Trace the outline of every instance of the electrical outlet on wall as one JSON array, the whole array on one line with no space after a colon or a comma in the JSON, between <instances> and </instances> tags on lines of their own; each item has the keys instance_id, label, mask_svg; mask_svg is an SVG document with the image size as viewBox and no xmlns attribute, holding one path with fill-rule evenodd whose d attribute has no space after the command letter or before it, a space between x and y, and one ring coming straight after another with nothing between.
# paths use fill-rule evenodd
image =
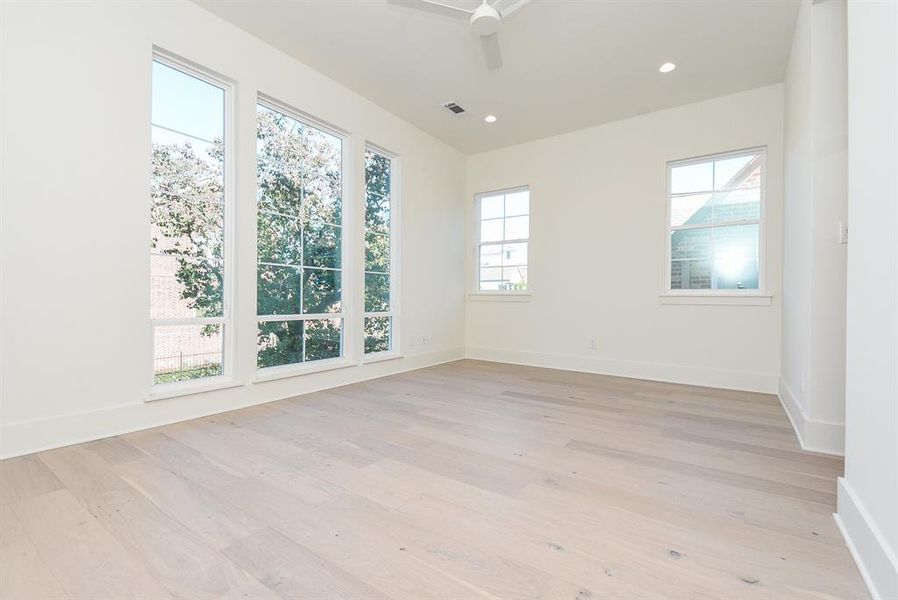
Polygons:
<instances>
[{"instance_id":1,"label":"electrical outlet on wall","mask_svg":"<svg viewBox=\"0 0 898 600\"><path fill-rule=\"evenodd\" d=\"M589 346L591 350L596 351L598 348L598 342L596 338L591 338L589 341Z\"/></svg>"},{"instance_id":2,"label":"electrical outlet on wall","mask_svg":"<svg viewBox=\"0 0 898 600\"><path fill-rule=\"evenodd\" d=\"M420 336L420 345L423 346L427 346L429 343L429 336L425 335L421 335L423 336Z\"/></svg>"}]
</instances>

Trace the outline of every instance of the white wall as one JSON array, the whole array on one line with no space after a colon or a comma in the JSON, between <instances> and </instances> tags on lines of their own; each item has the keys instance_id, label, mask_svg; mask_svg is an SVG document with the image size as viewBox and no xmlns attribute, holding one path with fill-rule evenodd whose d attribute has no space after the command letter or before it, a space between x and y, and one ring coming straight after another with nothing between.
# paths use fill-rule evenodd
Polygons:
<instances>
[{"instance_id":1,"label":"white wall","mask_svg":"<svg viewBox=\"0 0 898 600\"><path fill-rule=\"evenodd\" d=\"M2 2L2 32L2 182L0 290L0 369L0 455L11 455L234 408L463 356L463 208L465 157L357 95L191 3L176 2ZM427 347L405 345L406 359L253 385L255 370L255 246L255 95L258 90L351 132L358 164L366 138L402 156L403 245L402 282L402 337L427 335ZM237 237L236 377L243 387L148 403L151 334L149 324L148 202L150 141L150 65L154 44L237 81Z\"/></svg>"},{"instance_id":2,"label":"white wall","mask_svg":"<svg viewBox=\"0 0 898 600\"><path fill-rule=\"evenodd\" d=\"M468 298L466 326L469 356L688 383L774 392L779 374L781 293L783 96L781 84L659 112L470 157L468 167L468 274L473 281L473 195L478 192L529 184L531 192L530 302L486 302ZM768 306L670 305L660 303L665 266L665 220L666 161L759 145L768 145L766 261L768 287L774 298ZM598 349L589 348L594 337Z\"/></svg>"},{"instance_id":3,"label":"white wall","mask_svg":"<svg viewBox=\"0 0 898 600\"><path fill-rule=\"evenodd\" d=\"M785 81L785 143L783 325L782 374L779 393L805 449L841 454L844 448L845 299L847 248L839 243L838 225L847 222L847 72L846 5L844 0L828 0L816 3L804 0L800 9Z\"/></svg>"},{"instance_id":4,"label":"white wall","mask_svg":"<svg viewBox=\"0 0 898 600\"><path fill-rule=\"evenodd\" d=\"M898 598L898 401L898 221L898 4L890 2L851 1L848 5L849 139L849 215L851 228L848 261L847 357L845 477L839 485L838 521L874 596L882 600Z\"/></svg>"}]
</instances>

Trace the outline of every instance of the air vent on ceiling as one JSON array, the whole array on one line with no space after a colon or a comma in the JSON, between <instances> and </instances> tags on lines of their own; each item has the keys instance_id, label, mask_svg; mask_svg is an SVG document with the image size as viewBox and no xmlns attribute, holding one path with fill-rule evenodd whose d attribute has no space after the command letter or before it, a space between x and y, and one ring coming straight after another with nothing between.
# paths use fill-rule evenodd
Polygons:
<instances>
[{"instance_id":1,"label":"air vent on ceiling","mask_svg":"<svg viewBox=\"0 0 898 600\"><path fill-rule=\"evenodd\" d=\"M443 106L453 113L456 114L464 113L466 110L454 102L446 102Z\"/></svg>"}]
</instances>

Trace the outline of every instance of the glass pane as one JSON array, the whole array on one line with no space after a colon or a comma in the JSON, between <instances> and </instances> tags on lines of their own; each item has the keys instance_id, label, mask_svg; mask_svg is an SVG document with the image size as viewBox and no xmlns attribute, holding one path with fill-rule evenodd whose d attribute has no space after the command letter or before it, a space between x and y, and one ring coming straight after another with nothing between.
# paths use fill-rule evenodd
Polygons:
<instances>
[{"instance_id":1,"label":"glass pane","mask_svg":"<svg viewBox=\"0 0 898 600\"><path fill-rule=\"evenodd\" d=\"M486 267L480 269L480 277L481 281L501 281L502 277L502 267Z\"/></svg>"},{"instance_id":2,"label":"glass pane","mask_svg":"<svg viewBox=\"0 0 898 600\"><path fill-rule=\"evenodd\" d=\"M671 168L671 193L673 194L709 191L713 190L713 161L675 167Z\"/></svg>"},{"instance_id":3,"label":"glass pane","mask_svg":"<svg viewBox=\"0 0 898 600\"><path fill-rule=\"evenodd\" d=\"M324 267L338 269L341 265L341 238L342 228L320 222L313 221L305 225L303 233L303 262L304 266Z\"/></svg>"},{"instance_id":4,"label":"glass pane","mask_svg":"<svg viewBox=\"0 0 898 600\"><path fill-rule=\"evenodd\" d=\"M390 264L390 237L369 232L365 236L365 271L389 272Z\"/></svg>"},{"instance_id":5,"label":"glass pane","mask_svg":"<svg viewBox=\"0 0 898 600\"><path fill-rule=\"evenodd\" d=\"M366 317L364 320L364 350L365 354L380 352L385 352L391 350L391 333L392 317Z\"/></svg>"},{"instance_id":6,"label":"glass pane","mask_svg":"<svg viewBox=\"0 0 898 600\"><path fill-rule=\"evenodd\" d=\"M683 259L702 258L711 259L711 228L697 229L683 230L672 232L671 237L671 259L674 261Z\"/></svg>"},{"instance_id":7,"label":"glass pane","mask_svg":"<svg viewBox=\"0 0 898 600\"><path fill-rule=\"evenodd\" d=\"M223 137L224 129L224 90L218 87L154 60L152 74L152 123L209 141Z\"/></svg>"},{"instance_id":8,"label":"glass pane","mask_svg":"<svg viewBox=\"0 0 898 600\"><path fill-rule=\"evenodd\" d=\"M513 267L504 267L502 270L503 274L502 275L504 285L504 289L512 291L521 291L527 289L527 266L515 266Z\"/></svg>"},{"instance_id":9,"label":"glass pane","mask_svg":"<svg viewBox=\"0 0 898 600\"><path fill-rule=\"evenodd\" d=\"M713 205L713 219L714 223L744 220L760 220L760 187L740 187L731 191L715 193Z\"/></svg>"},{"instance_id":10,"label":"glass pane","mask_svg":"<svg viewBox=\"0 0 898 600\"><path fill-rule=\"evenodd\" d=\"M711 289L711 259L692 259L690 260L679 260L671 262L671 289Z\"/></svg>"},{"instance_id":11,"label":"glass pane","mask_svg":"<svg viewBox=\"0 0 898 600\"><path fill-rule=\"evenodd\" d=\"M190 318L219 317L223 315L223 268L221 262L195 259L179 255L162 255L153 253L151 257L151 318Z\"/></svg>"},{"instance_id":12,"label":"glass pane","mask_svg":"<svg viewBox=\"0 0 898 600\"><path fill-rule=\"evenodd\" d=\"M342 319L320 319L305 321L305 353L304 357L306 362L340 357L342 353Z\"/></svg>"},{"instance_id":13,"label":"glass pane","mask_svg":"<svg viewBox=\"0 0 898 600\"><path fill-rule=\"evenodd\" d=\"M529 191L525 190L518 192L512 193L505 195L505 217L512 216L529 214Z\"/></svg>"},{"instance_id":14,"label":"glass pane","mask_svg":"<svg viewBox=\"0 0 898 600\"><path fill-rule=\"evenodd\" d=\"M749 177L750 173L746 172L750 162L759 157L758 153L743 156L728 158L715 161L714 168L715 189L718 190L736 187Z\"/></svg>"},{"instance_id":15,"label":"glass pane","mask_svg":"<svg viewBox=\"0 0 898 600\"><path fill-rule=\"evenodd\" d=\"M152 156L151 199L151 247L158 252L175 252L193 257L222 260L223 256L224 232L224 211L223 158L219 139L217 157L203 156L196 151L192 142L188 140L181 144L162 144L155 133Z\"/></svg>"},{"instance_id":16,"label":"glass pane","mask_svg":"<svg viewBox=\"0 0 898 600\"><path fill-rule=\"evenodd\" d=\"M527 265L527 245L526 241L521 243L509 244L502 245L502 264L506 266L523 265Z\"/></svg>"},{"instance_id":17,"label":"glass pane","mask_svg":"<svg viewBox=\"0 0 898 600\"><path fill-rule=\"evenodd\" d=\"M529 216L505 218L505 234L503 239L509 240L522 239L527 239L529 236Z\"/></svg>"},{"instance_id":18,"label":"glass pane","mask_svg":"<svg viewBox=\"0 0 898 600\"><path fill-rule=\"evenodd\" d=\"M390 198L368 192L366 195L366 207L365 222L366 230L384 234L389 234L390 228Z\"/></svg>"},{"instance_id":19,"label":"glass pane","mask_svg":"<svg viewBox=\"0 0 898 600\"><path fill-rule=\"evenodd\" d=\"M301 201L303 194L303 164L314 155L303 138L300 123L282 114L259 105L257 111L257 179L259 208L290 215L297 216L301 215Z\"/></svg>"},{"instance_id":20,"label":"glass pane","mask_svg":"<svg viewBox=\"0 0 898 600\"><path fill-rule=\"evenodd\" d=\"M302 251L301 242L302 228L298 218L260 211L257 216L257 233L258 261L263 262L298 265L302 265Z\"/></svg>"},{"instance_id":21,"label":"glass pane","mask_svg":"<svg viewBox=\"0 0 898 600\"><path fill-rule=\"evenodd\" d=\"M480 267L500 266L502 263L502 258L503 254L502 250L503 246L498 244L493 245L481 246L480 251Z\"/></svg>"},{"instance_id":22,"label":"glass pane","mask_svg":"<svg viewBox=\"0 0 898 600\"><path fill-rule=\"evenodd\" d=\"M501 289L499 288L501 281L480 281L480 291L495 291Z\"/></svg>"},{"instance_id":23,"label":"glass pane","mask_svg":"<svg viewBox=\"0 0 898 600\"><path fill-rule=\"evenodd\" d=\"M386 274L377 274L365 273L365 312L385 312L390 310L390 276Z\"/></svg>"},{"instance_id":24,"label":"glass pane","mask_svg":"<svg viewBox=\"0 0 898 600\"><path fill-rule=\"evenodd\" d=\"M504 215L503 195L499 195L497 196L488 196L481 198L480 213L481 220L498 218L502 218Z\"/></svg>"},{"instance_id":25,"label":"glass pane","mask_svg":"<svg viewBox=\"0 0 898 600\"><path fill-rule=\"evenodd\" d=\"M304 322L300 321L275 321L258 323L257 348L257 367L264 368L299 363L303 362Z\"/></svg>"},{"instance_id":26,"label":"glass pane","mask_svg":"<svg viewBox=\"0 0 898 600\"><path fill-rule=\"evenodd\" d=\"M389 198L391 181L390 179L391 169L391 160L387 157L367 149L365 156L366 160L366 188L369 194L378 196L380 198Z\"/></svg>"},{"instance_id":27,"label":"glass pane","mask_svg":"<svg viewBox=\"0 0 898 600\"><path fill-rule=\"evenodd\" d=\"M714 228L713 233L713 288L718 289L758 289L759 260L758 260L759 228L758 224L744 225Z\"/></svg>"},{"instance_id":28,"label":"glass pane","mask_svg":"<svg viewBox=\"0 0 898 600\"><path fill-rule=\"evenodd\" d=\"M257 315L283 315L300 313L300 268L266 265L259 265L257 271Z\"/></svg>"},{"instance_id":29,"label":"glass pane","mask_svg":"<svg viewBox=\"0 0 898 600\"><path fill-rule=\"evenodd\" d=\"M310 218L333 224L340 224L342 216L342 139L308 125L301 123L303 141L308 153L303 165L306 174L304 180L303 208L306 215Z\"/></svg>"},{"instance_id":30,"label":"glass pane","mask_svg":"<svg viewBox=\"0 0 898 600\"><path fill-rule=\"evenodd\" d=\"M303 314L338 313L341 309L341 271L320 269L303 268Z\"/></svg>"},{"instance_id":31,"label":"glass pane","mask_svg":"<svg viewBox=\"0 0 898 600\"><path fill-rule=\"evenodd\" d=\"M223 360L223 338L221 325L191 325L189 326L160 326L154 328L154 384L169 383L221 375Z\"/></svg>"},{"instance_id":32,"label":"glass pane","mask_svg":"<svg viewBox=\"0 0 898 600\"><path fill-rule=\"evenodd\" d=\"M340 176L338 172L327 175L327 179L307 180L304 184L303 207L302 213L307 220L316 220L337 225L341 224L341 211L340 184L334 179Z\"/></svg>"},{"instance_id":33,"label":"glass pane","mask_svg":"<svg viewBox=\"0 0 898 600\"><path fill-rule=\"evenodd\" d=\"M670 225L674 227L685 225L707 224L712 221L713 194L708 193L679 196L675 196L671 197L670 217Z\"/></svg>"},{"instance_id":34,"label":"glass pane","mask_svg":"<svg viewBox=\"0 0 898 600\"><path fill-rule=\"evenodd\" d=\"M482 220L481 223L480 242L502 241L504 232L504 219L498 219Z\"/></svg>"}]
</instances>

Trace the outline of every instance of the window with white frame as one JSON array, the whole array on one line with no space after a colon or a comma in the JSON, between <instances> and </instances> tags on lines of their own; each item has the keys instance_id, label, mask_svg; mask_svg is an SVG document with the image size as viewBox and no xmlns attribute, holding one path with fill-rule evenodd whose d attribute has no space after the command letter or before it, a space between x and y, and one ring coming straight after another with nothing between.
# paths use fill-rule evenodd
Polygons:
<instances>
[{"instance_id":1,"label":"window with white frame","mask_svg":"<svg viewBox=\"0 0 898 600\"><path fill-rule=\"evenodd\" d=\"M152 65L152 110L151 118L152 164L151 186L150 313L154 344L154 384L162 385L227 375L230 359L225 353L231 333L226 254L225 218L231 192L227 177L231 167L229 140L226 134L231 90L229 85L211 76L162 56L155 56Z\"/></svg>"},{"instance_id":2,"label":"window with white frame","mask_svg":"<svg viewBox=\"0 0 898 600\"><path fill-rule=\"evenodd\" d=\"M395 220L393 184L394 160L384 152L368 147L365 156L365 210L364 353L368 356L393 350L395 322L395 292L394 279L396 275L393 267L395 250Z\"/></svg>"},{"instance_id":3,"label":"window with white frame","mask_svg":"<svg viewBox=\"0 0 898 600\"><path fill-rule=\"evenodd\" d=\"M764 201L766 170L766 151L763 147L745 150L668 163L668 278L668 290L675 293L684 290L736 293L740 290L763 290L763 263Z\"/></svg>"},{"instance_id":4,"label":"window with white frame","mask_svg":"<svg viewBox=\"0 0 898 600\"><path fill-rule=\"evenodd\" d=\"M286 107L266 101L259 103L257 110L257 367L266 368L340 358L343 354L344 305L343 298L343 137L321 125L314 125Z\"/></svg>"},{"instance_id":5,"label":"window with white frame","mask_svg":"<svg viewBox=\"0 0 898 600\"><path fill-rule=\"evenodd\" d=\"M477 243L476 250L477 279L476 290L482 292L523 292L528 290L529 201L529 189L525 187L479 194L475 198Z\"/></svg>"}]
</instances>

